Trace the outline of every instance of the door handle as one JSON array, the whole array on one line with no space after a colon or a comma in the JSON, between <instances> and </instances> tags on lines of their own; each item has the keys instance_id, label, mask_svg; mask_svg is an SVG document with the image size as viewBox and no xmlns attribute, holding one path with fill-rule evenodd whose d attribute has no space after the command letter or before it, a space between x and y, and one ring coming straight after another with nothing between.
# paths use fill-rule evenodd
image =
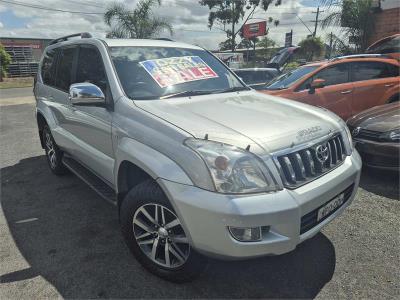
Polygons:
<instances>
[{"instance_id":1,"label":"door handle","mask_svg":"<svg viewBox=\"0 0 400 300\"><path fill-rule=\"evenodd\" d=\"M394 83L390 83L392 84L386 84L383 86L388 87L394 86Z\"/></svg>"},{"instance_id":2,"label":"door handle","mask_svg":"<svg viewBox=\"0 0 400 300\"><path fill-rule=\"evenodd\" d=\"M342 91L341 94L348 94L352 92L352 90L345 90L347 91Z\"/></svg>"}]
</instances>

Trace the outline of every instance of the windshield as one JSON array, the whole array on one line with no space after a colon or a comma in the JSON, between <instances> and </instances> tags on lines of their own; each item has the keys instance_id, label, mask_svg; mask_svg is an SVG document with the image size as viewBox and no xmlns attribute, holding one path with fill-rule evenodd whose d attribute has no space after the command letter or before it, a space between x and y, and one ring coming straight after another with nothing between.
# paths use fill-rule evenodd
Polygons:
<instances>
[{"instance_id":1,"label":"windshield","mask_svg":"<svg viewBox=\"0 0 400 300\"><path fill-rule=\"evenodd\" d=\"M166 47L130 47L111 47L110 50L112 59L119 78L126 95L132 99L138 100L155 99L161 99L174 96L178 97L223 92L243 90L248 90L221 62L204 50Z\"/></svg>"},{"instance_id":2,"label":"windshield","mask_svg":"<svg viewBox=\"0 0 400 300\"><path fill-rule=\"evenodd\" d=\"M320 66L304 66L306 67L301 67L292 71L290 71L278 77L269 83L266 88L269 90L284 89L289 87L302 78L306 75L312 72L318 68Z\"/></svg>"}]
</instances>

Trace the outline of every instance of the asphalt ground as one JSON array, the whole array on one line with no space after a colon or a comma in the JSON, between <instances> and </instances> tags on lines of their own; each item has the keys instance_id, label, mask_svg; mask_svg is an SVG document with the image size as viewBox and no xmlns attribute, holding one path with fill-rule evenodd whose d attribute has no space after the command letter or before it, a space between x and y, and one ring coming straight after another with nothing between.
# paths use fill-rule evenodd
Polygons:
<instances>
[{"instance_id":1,"label":"asphalt ground","mask_svg":"<svg viewBox=\"0 0 400 300\"><path fill-rule=\"evenodd\" d=\"M237 262L228 262L211 260L207 269L198 279L190 283L175 284L164 281L145 271L131 255L124 243L119 230L117 214L114 207L107 203L75 176L56 177L50 173L39 142L34 115L34 102L29 89L0 90L0 108L1 200L0 223L0 299L74 298L305 298L338 299L349 298L400 299L400 238L399 234L400 222L399 177L395 174L365 169L362 174L361 184L354 202L348 209L313 238L299 245L296 250L284 255Z\"/></svg>"}]
</instances>

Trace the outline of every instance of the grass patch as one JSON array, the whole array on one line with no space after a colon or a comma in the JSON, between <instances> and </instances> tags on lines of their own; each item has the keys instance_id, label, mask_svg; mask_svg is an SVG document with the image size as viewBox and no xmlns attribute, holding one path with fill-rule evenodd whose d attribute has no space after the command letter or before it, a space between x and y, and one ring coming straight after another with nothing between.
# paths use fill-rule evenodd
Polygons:
<instances>
[{"instance_id":1,"label":"grass patch","mask_svg":"<svg viewBox=\"0 0 400 300\"><path fill-rule=\"evenodd\" d=\"M33 85L33 77L26 77L22 78L3 78L4 82L0 82L0 89L15 88L32 87Z\"/></svg>"}]
</instances>

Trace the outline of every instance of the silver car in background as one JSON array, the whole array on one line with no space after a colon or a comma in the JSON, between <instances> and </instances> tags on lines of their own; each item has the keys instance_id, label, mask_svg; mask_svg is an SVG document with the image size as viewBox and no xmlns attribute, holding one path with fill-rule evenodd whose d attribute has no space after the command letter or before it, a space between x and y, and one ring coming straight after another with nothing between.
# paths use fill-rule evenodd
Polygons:
<instances>
[{"instance_id":1,"label":"silver car in background","mask_svg":"<svg viewBox=\"0 0 400 300\"><path fill-rule=\"evenodd\" d=\"M338 216L352 201L358 188L361 165L360 157L353 147L350 135L344 122L337 116L323 109L259 93L246 87L235 74L210 53L199 47L171 41L99 39L85 33L56 39L46 49L41 62L34 90L37 102L36 111L40 138L52 172L60 176L68 170L76 174L102 196L117 207L122 231L128 246L139 262L151 272L168 280L179 282L191 280L205 267L207 256L225 259L245 259L267 255L279 255L293 250L300 243L318 233L321 228Z\"/></svg>"}]
</instances>

